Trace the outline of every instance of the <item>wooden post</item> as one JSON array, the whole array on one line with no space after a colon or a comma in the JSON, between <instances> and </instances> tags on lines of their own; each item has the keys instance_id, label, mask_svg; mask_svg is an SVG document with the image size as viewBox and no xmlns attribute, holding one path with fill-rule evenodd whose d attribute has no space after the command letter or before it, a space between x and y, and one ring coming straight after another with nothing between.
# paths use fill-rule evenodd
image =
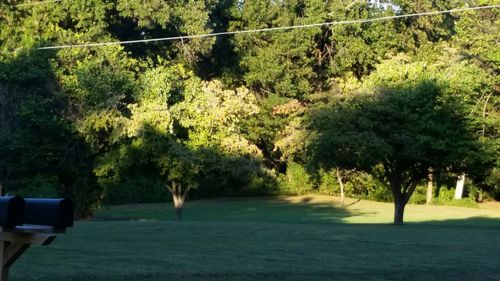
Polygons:
<instances>
[{"instance_id":1,"label":"wooden post","mask_svg":"<svg viewBox=\"0 0 500 281\"><path fill-rule=\"evenodd\" d=\"M7 281L8 277L7 272L3 265L4 263L4 255L5 249L7 242L0 240L0 281ZM3 233L3 228L4 227L0 226L0 233Z\"/></svg>"},{"instance_id":2,"label":"wooden post","mask_svg":"<svg viewBox=\"0 0 500 281\"><path fill-rule=\"evenodd\" d=\"M10 266L32 245L49 245L56 237L56 236L52 227L36 226L29 226L25 227L21 226L6 230L0 226L0 281L8 281L8 275Z\"/></svg>"},{"instance_id":3,"label":"wooden post","mask_svg":"<svg viewBox=\"0 0 500 281\"><path fill-rule=\"evenodd\" d=\"M434 183L433 169L431 168L429 168L428 175L428 183L426 197L426 205L430 205L432 203L433 193L433 181Z\"/></svg>"},{"instance_id":4,"label":"wooden post","mask_svg":"<svg viewBox=\"0 0 500 281\"><path fill-rule=\"evenodd\" d=\"M337 168L336 171L337 180L338 180L340 187L340 204L342 208L344 204L345 195L344 190L344 186L341 173L339 168Z\"/></svg>"}]
</instances>

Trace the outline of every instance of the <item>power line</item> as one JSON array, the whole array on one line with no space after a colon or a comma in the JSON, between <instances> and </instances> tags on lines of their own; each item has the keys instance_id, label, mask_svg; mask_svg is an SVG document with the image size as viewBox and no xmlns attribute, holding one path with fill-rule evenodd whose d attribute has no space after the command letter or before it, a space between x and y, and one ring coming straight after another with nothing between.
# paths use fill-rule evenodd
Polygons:
<instances>
[{"instance_id":1,"label":"power line","mask_svg":"<svg viewBox=\"0 0 500 281\"><path fill-rule=\"evenodd\" d=\"M115 45L122 45L153 42L182 40L187 39L195 39L230 35L255 33L275 31L279 31L317 27L353 24L358 23L365 23L383 21L395 19L443 14L447 14L451 13L487 9L500 8L500 5L492 5L488 6L471 7L438 11L389 16L385 17L365 19L351 20L317 23L311 24L276 27L257 29L221 32L205 34L192 35L168 37L124 41L104 42L79 44L39 47L38 50L50 50L55 49L78 48L95 47Z\"/></svg>"},{"instance_id":2,"label":"power line","mask_svg":"<svg viewBox=\"0 0 500 281\"><path fill-rule=\"evenodd\" d=\"M46 1L35 2L25 3L17 4L14 6L26 6L37 5L53 3L60 2L64 1L62 0L48 0Z\"/></svg>"}]
</instances>

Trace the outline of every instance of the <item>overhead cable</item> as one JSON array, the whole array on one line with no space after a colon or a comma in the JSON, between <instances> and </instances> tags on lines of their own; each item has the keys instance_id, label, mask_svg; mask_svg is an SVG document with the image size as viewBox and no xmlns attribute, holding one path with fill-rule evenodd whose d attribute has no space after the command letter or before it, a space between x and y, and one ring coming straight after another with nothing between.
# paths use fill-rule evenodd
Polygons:
<instances>
[{"instance_id":1,"label":"overhead cable","mask_svg":"<svg viewBox=\"0 0 500 281\"><path fill-rule=\"evenodd\" d=\"M484 6L470 7L438 11L416 13L390 16L375 18L326 22L309 24L267 28L246 30L230 31L203 34L180 36L156 38L135 40L123 41L102 42L78 44L49 46L36 48L39 50L66 49L67 48L78 48L95 47L115 45L123 45L154 42L204 38L230 35L256 33L264 32L311 28L315 27L330 26L375 22L396 19L415 17L436 15L478 10L500 8L500 5L491 5L489 6Z\"/></svg>"}]
</instances>

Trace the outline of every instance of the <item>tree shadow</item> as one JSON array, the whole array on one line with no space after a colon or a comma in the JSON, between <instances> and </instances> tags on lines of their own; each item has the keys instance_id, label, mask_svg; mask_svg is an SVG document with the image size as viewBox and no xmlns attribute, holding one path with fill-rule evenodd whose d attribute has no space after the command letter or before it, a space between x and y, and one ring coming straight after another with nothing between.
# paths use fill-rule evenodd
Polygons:
<instances>
[{"instance_id":1,"label":"tree shadow","mask_svg":"<svg viewBox=\"0 0 500 281\"><path fill-rule=\"evenodd\" d=\"M433 227L431 226L442 227L452 227L461 228L465 226L470 227L474 227L500 229L500 218L495 218L479 216L473 216L475 217L466 218L452 219L452 218L444 220L431 220L420 222L409 222L406 224L413 226L426 226Z\"/></svg>"},{"instance_id":2,"label":"tree shadow","mask_svg":"<svg viewBox=\"0 0 500 281\"><path fill-rule=\"evenodd\" d=\"M270 197L226 197L211 199L193 200L186 202L185 221L192 222L211 221L218 222L277 223L306 224L343 224L349 218L377 214L373 212L363 210L342 208L339 203L326 196L322 197L315 196L277 197ZM108 206L96 215L97 220L139 220L150 219L170 221L176 219L173 215L173 208L171 204L155 204L127 205ZM348 203L355 204L357 200L348 199Z\"/></svg>"},{"instance_id":3,"label":"tree shadow","mask_svg":"<svg viewBox=\"0 0 500 281\"><path fill-rule=\"evenodd\" d=\"M347 198L344 207L340 206L339 199L328 196L306 195L304 196L246 197L222 197L211 199L197 199L189 200L186 204L184 221L189 222L247 223L310 224L353 227L379 228L389 230L394 228L387 228L392 223L391 204ZM472 226L493 225L500 220L494 218L484 217L481 211L474 209L470 209L470 214L464 213L460 207L456 215L458 219L452 219L453 213L445 206L432 206L433 210L426 211L424 206L412 205L410 211L407 225L416 226ZM101 220L132 220L136 221L145 220L171 221L175 219L173 206L169 203L157 203L155 204L140 204L107 206L97 214L96 219ZM448 215L437 215L433 217L433 212L439 212L439 208L443 208ZM466 218L473 214L477 212L476 216L472 218Z\"/></svg>"},{"instance_id":4,"label":"tree shadow","mask_svg":"<svg viewBox=\"0 0 500 281\"><path fill-rule=\"evenodd\" d=\"M245 214L234 212L240 215L230 219L245 218L260 218L271 221L276 222L320 224L326 224L365 227L375 227L384 229L388 226L391 226L392 218L392 214L388 213L388 205L380 202L367 201L359 199L347 198L343 207L340 204L339 198L333 198L329 196L307 196L279 197L274 197L267 199L261 199L252 207L240 210ZM471 214L464 214L462 210L456 213L457 218L453 218L453 213L446 217L440 216L433 216L433 210L428 210L425 220L419 217L410 216L406 224L410 226L436 227L473 227L496 228L500 227L500 214L495 217L491 217L495 214L484 215L481 210L475 209L470 209ZM443 206L434 206L436 213L441 208L446 209L455 207ZM415 215L418 211L422 212L422 209L411 209L409 215ZM418 206L412 205L412 208L425 208L425 206ZM247 200L251 202L252 198L235 201L240 202ZM264 217L267 212L269 218Z\"/></svg>"},{"instance_id":5,"label":"tree shadow","mask_svg":"<svg viewBox=\"0 0 500 281\"><path fill-rule=\"evenodd\" d=\"M296 198L292 199L289 197L274 197L266 200L258 199L254 204L252 198L247 199L246 204L252 205L240 210L236 208L224 215L227 219L234 220L271 222L278 223L316 224L342 223L347 218L355 216L361 216L369 213L356 210L351 210L340 207L338 203L330 201L319 200L315 200L311 197ZM243 201L239 200L240 204Z\"/></svg>"}]
</instances>

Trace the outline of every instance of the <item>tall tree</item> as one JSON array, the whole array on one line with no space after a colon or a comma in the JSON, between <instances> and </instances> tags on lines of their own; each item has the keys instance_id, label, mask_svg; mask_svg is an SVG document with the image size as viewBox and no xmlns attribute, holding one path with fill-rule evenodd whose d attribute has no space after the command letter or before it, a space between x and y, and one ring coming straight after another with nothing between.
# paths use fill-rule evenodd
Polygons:
<instances>
[{"instance_id":1,"label":"tall tree","mask_svg":"<svg viewBox=\"0 0 500 281\"><path fill-rule=\"evenodd\" d=\"M176 37L210 33L214 24L210 16L218 1L210 0L202 1L184 0L180 1L164 0L145 1L139 0L118 0L114 9L113 23L109 29L115 35L122 40L146 39L160 37ZM138 45L127 47L136 56L153 58L157 56L166 57L188 66L203 73L204 69L199 69L198 64L211 53L215 38L205 38L187 39L175 40L177 41L153 43L145 45Z\"/></svg>"},{"instance_id":2,"label":"tall tree","mask_svg":"<svg viewBox=\"0 0 500 281\"><path fill-rule=\"evenodd\" d=\"M498 33L500 33L499 10L494 9L464 13L456 23L455 28L455 34L451 41L463 57L467 58L463 63L467 64L470 70L466 73L462 71L455 71L449 84L456 84L469 90L471 98L466 99L469 106L470 117L476 125L476 134L489 152L490 159L494 164L485 175L479 171L467 175L478 185L494 196L500 196L500 188L497 184L500 180L499 174L500 168L500 125L500 90L498 86L500 82L500 58L498 46L499 42ZM485 5L496 5L499 1L480 1ZM468 75L471 79L462 79ZM462 64L458 63L460 69Z\"/></svg>"},{"instance_id":3,"label":"tall tree","mask_svg":"<svg viewBox=\"0 0 500 281\"><path fill-rule=\"evenodd\" d=\"M94 205L96 184L90 168L92 162L89 156L87 146L79 135L73 123L66 117L67 104L65 99L60 93L56 77L52 72L50 63L51 55L22 51L18 54L9 56L1 56L0 61L0 127L0 180L3 193L7 192L20 195L57 196L69 197L75 201L78 215L86 217ZM48 187L41 191L42 186Z\"/></svg>"},{"instance_id":4,"label":"tall tree","mask_svg":"<svg viewBox=\"0 0 500 281\"><path fill-rule=\"evenodd\" d=\"M395 207L394 224L403 224L404 209L419 182L427 178L428 172L431 167L434 171L451 170L461 171L465 168L467 156L473 154L478 148L462 105L452 96L444 95L441 87L427 78L424 65L414 64L400 65L397 71L391 61L379 67L378 71L366 82L369 86L368 94L359 94L353 97L342 99L334 104L329 110L322 110L313 115L311 126L316 132L309 148L312 154L311 161L327 169L338 167L367 171L379 177L392 191ZM413 77L422 77L415 80L406 80L409 74ZM391 76L389 69L393 69L395 76Z\"/></svg>"}]
</instances>

